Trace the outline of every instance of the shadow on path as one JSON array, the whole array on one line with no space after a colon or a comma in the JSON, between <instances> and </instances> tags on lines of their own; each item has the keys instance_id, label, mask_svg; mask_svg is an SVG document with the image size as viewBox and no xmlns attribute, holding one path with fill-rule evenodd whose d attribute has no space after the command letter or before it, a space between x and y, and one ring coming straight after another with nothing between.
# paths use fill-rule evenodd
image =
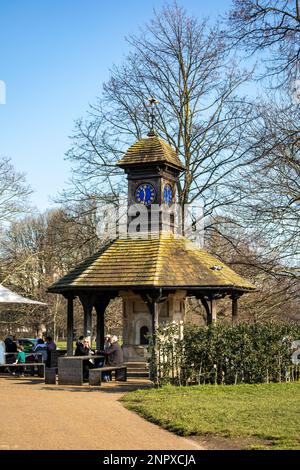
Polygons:
<instances>
[{"instance_id":1,"label":"shadow on path","mask_svg":"<svg viewBox=\"0 0 300 470\"><path fill-rule=\"evenodd\" d=\"M83 391L88 392L108 393L113 394L128 393L126 392L134 391L138 389L142 389L153 388L153 384L149 381L148 382L142 381L135 381L133 382L120 383L106 384L103 386L93 386L85 385L81 386L59 385L47 385L41 388L43 389L41 390L58 391L83 392Z\"/></svg>"},{"instance_id":2,"label":"shadow on path","mask_svg":"<svg viewBox=\"0 0 300 470\"><path fill-rule=\"evenodd\" d=\"M44 378L38 377L34 377L28 376L22 377L7 375L1 374L0 377L2 379L6 379L7 381L11 381L15 382L18 381L18 384L31 384L35 385L44 384Z\"/></svg>"},{"instance_id":3,"label":"shadow on path","mask_svg":"<svg viewBox=\"0 0 300 470\"><path fill-rule=\"evenodd\" d=\"M140 380L130 379L126 382L122 382L114 381L107 383L102 384L101 386L90 386L89 384L85 384L81 386L63 385L46 385L43 378L26 376L24 377L20 377L8 375L1 374L0 378L9 381L17 382L19 386L20 385L39 385L41 390L54 391L84 392L95 392L117 394L121 393L125 393L139 389L153 388L153 384L150 380L144 379Z\"/></svg>"}]
</instances>

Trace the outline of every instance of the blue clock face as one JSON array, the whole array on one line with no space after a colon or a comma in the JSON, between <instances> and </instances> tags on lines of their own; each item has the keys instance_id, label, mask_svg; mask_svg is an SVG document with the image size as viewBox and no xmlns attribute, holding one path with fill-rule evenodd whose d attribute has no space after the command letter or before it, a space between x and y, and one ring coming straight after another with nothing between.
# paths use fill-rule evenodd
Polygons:
<instances>
[{"instance_id":1,"label":"blue clock face","mask_svg":"<svg viewBox=\"0 0 300 470\"><path fill-rule=\"evenodd\" d=\"M171 206L173 201L173 193L172 188L170 184L166 184L164 187L164 192L163 197L164 203L168 205L169 206Z\"/></svg>"},{"instance_id":2,"label":"blue clock face","mask_svg":"<svg viewBox=\"0 0 300 470\"><path fill-rule=\"evenodd\" d=\"M156 193L154 188L151 184L147 183L143 183L138 186L135 192L135 199L137 203L141 203L145 205L148 205L153 203L155 199L155 195Z\"/></svg>"}]
</instances>

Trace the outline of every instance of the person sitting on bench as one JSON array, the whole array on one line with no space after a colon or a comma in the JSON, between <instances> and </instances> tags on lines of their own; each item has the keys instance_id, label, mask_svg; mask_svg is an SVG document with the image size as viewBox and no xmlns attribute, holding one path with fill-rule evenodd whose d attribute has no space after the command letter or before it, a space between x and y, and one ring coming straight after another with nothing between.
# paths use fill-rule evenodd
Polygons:
<instances>
[{"instance_id":1,"label":"person sitting on bench","mask_svg":"<svg viewBox=\"0 0 300 470\"><path fill-rule=\"evenodd\" d=\"M100 354L105 354L105 351L110 347L111 343L111 335L109 334L107 334L104 339L104 351L100 352ZM104 372L102 375L102 380L106 382L107 382L111 380L111 377L109 373L108 372ZM98 363L98 367L102 367L107 364L105 364L106 359L104 355L104 357L102 361Z\"/></svg>"},{"instance_id":2,"label":"person sitting on bench","mask_svg":"<svg viewBox=\"0 0 300 470\"><path fill-rule=\"evenodd\" d=\"M20 345L17 346L17 351L18 353L16 361L14 364L25 364L26 357L22 346ZM24 372L25 368L24 365L22 368L21 365L19 369L17 372L13 372L13 375L19 375L24 376Z\"/></svg>"},{"instance_id":3,"label":"person sitting on bench","mask_svg":"<svg viewBox=\"0 0 300 470\"><path fill-rule=\"evenodd\" d=\"M105 365L108 366L119 366L123 364L123 352L121 347L118 342L118 337L114 335L110 338L110 346L104 351L105 357ZM111 373L109 373L109 378L111 381Z\"/></svg>"},{"instance_id":4,"label":"person sitting on bench","mask_svg":"<svg viewBox=\"0 0 300 470\"><path fill-rule=\"evenodd\" d=\"M89 340L88 336L77 342L77 344L75 352L75 356L88 356L95 353L94 352L90 347ZM89 370L90 368L94 368L94 364L89 359L83 361L83 381L88 381L89 377Z\"/></svg>"},{"instance_id":5,"label":"person sitting on bench","mask_svg":"<svg viewBox=\"0 0 300 470\"><path fill-rule=\"evenodd\" d=\"M46 362L47 358L47 344L44 343L43 339L39 338L37 341L37 343L33 349L33 353L38 353L40 354L42 358L42 362ZM35 357L34 358L35 360Z\"/></svg>"}]
</instances>

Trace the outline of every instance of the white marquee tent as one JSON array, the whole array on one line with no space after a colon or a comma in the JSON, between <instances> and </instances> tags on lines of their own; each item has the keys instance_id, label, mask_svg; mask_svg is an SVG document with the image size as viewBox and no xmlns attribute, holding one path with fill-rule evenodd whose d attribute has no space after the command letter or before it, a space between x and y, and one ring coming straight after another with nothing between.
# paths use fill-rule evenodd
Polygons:
<instances>
[{"instance_id":1,"label":"white marquee tent","mask_svg":"<svg viewBox=\"0 0 300 470\"><path fill-rule=\"evenodd\" d=\"M20 304L24 305L31 304L29 305L33 305L48 306L46 305L48 304L37 301L32 300L15 293L7 288L0 284L0 305Z\"/></svg>"}]
</instances>

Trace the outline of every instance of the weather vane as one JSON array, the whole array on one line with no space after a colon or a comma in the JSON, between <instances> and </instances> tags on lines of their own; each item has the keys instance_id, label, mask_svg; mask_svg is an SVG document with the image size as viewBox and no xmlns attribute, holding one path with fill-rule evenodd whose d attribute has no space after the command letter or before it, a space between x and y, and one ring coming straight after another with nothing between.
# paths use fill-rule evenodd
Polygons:
<instances>
[{"instance_id":1,"label":"weather vane","mask_svg":"<svg viewBox=\"0 0 300 470\"><path fill-rule=\"evenodd\" d=\"M157 135L156 134L154 129L155 113L155 106L160 102L153 97L152 97L148 99L149 103L147 106L151 107L150 108L149 114L151 127L150 128L148 135L149 137Z\"/></svg>"}]
</instances>

